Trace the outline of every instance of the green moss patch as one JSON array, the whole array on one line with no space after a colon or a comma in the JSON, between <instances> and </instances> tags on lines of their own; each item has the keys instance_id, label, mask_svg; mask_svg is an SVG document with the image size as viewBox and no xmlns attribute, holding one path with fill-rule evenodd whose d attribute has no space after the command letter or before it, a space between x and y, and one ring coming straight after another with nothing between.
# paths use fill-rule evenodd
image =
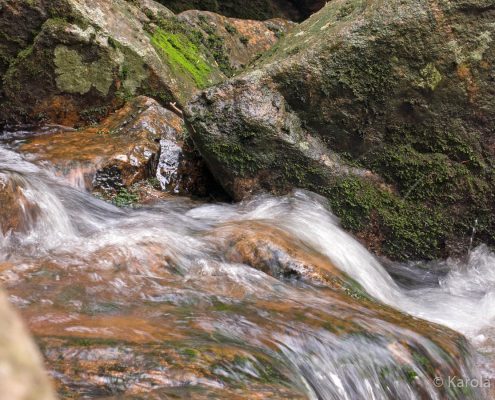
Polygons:
<instances>
[{"instance_id":1,"label":"green moss patch","mask_svg":"<svg viewBox=\"0 0 495 400\"><path fill-rule=\"evenodd\" d=\"M206 88L209 76L212 70L202 57L197 45L190 41L187 36L181 33L170 33L158 28L152 36L152 43L154 46L167 61L176 72L181 72L190 76L199 88Z\"/></svg>"},{"instance_id":2,"label":"green moss patch","mask_svg":"<svg viewBox=\"0 0 495 400\"><path fill-rule=\"evenodd\" d=\"M403 260L414 259L433 258L440 255L439 253L448 232L449 219L442 213L415 202L409 202L388 191L378 189L375 185L356 177L347 177L337 181L333 187L327 188L326 192L333 210L340 218L344 228L357 232L365 230L375 222L384 236L382 243L382 251L394 258Z\"/></svg>"}]
</instances>

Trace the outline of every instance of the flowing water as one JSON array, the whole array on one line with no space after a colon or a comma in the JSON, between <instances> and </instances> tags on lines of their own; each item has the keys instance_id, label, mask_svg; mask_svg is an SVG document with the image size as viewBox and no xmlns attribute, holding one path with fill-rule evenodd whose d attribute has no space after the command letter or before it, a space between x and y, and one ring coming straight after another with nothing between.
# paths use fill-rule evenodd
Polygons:
<instances>
[{"instance_id":1,"label":"flowing water","mask_svg":"<svg viewBox=\"0 0 495 400\"><path fill-rule=\"evenodd\" d=\"M471 252L468 260L389 266L395 281L383 265L349 234L343 231L322 198L302 190L283 197L262 196L240 204L206 204L179 197L138 208L118 208L76 188L46 168L26 160L25 156L0 146L0 188L13 187L19 197L17 215L4 217L3 222L15 219L15 229L0 229L0 278L37 339L62 397L95 399L212 398L391 399L481 399L489 396L489 391L474 384L455 387L445 384L450 377L495 379L492 356L495 345L495 255L482 245ZM308 264L323 268L323 274L308 271ZM448 328L464 334L469 343Z\"/></svg>"}]
</instances>

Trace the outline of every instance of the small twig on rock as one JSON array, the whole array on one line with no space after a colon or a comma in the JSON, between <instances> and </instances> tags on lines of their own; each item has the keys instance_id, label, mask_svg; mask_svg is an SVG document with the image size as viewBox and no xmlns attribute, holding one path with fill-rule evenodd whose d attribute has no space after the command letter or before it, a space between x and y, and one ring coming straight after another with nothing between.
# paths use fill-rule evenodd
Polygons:
<instances>
[{"instance_id":1,"label":"small twig on rock","mask_svg":"<svg viewBox=\"0 0 495 400\"><path fill-rule=\"evenodd\" d=\"M176 102L170 102L169 105L175 113L177 113L179 116L183 117L183 112L178 106L177 108Z\"/></svg>"}]
</instances>

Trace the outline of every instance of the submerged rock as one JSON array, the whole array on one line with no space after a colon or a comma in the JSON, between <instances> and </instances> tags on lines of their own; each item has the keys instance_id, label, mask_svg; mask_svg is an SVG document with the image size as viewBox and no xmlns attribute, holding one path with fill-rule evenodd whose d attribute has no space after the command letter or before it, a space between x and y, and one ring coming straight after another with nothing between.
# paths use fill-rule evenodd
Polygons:
<instances>
[{"instance_id":1,"label":"submerged rock","mask_svg":"<svg viewBox=\"0 0 495 400\"><path fill-rule=\"evenodd\" d=\"M120 210L63 184L54 175L8 150L1 148L0 167L6 175L21 177L34 202L42 211L36 228L14 241L0 242L0 279L36 336L62 398L124 396L153 398L175 393L185 398L320 398L339 398L344 394L357 399L372 397L388 399L419 398L483 399L483 389L475 387L468 395L460 388L435 387L433 377L471 377L476 375L470 356L471 348L460 334L393 309L390 304L436 320L443 307L411 307L419 297L400 292L376 260L338 226L320 198L301 192L281 198L267 196L239 204L198 204L180 197L138 209ZM442 294L442 305L448 304L447 316L458 312ZM463 302L461 316L470 312Z\"/></svg>"},{"instance_id":2,"label":"submerged rock","mask_svg":"<svg viewBox=\"0 0 495 400\"><path fill-rule=\"evenodd\" d=\"M353 231L376 252L397 259L433 258L467 251L473 226L477 227L475 240L495 245L495 156L494 145L495 107L493 85L495 7L490 2L478 1L348 1L332 1L322 10L293 30L251 71L204 92L189 104L187 113L194 141L213 173L231 195L238 200L262 190L283 193L294 187L303 187L326 196L345 227Z\"/></svg>"},{"instance_id":3,"label":"submerged rock","mask_svg":"<svg viewBox=\"0 0 495 400\"><path fill-rule=\"evenodd\" d=\"M249 265L265 273L280 279L289 278L304 280L316 285L329 286L337 290L347 290L346 282L350 279L342 273L329 259L313 252L306 246L280 229L261 222L249 222L221 226L214 232L214 236L218 238L222 249L228 260L234 263L241 263Z\"/></svg>"},{"instance_id":4,"label":"submerged rock","mask_svg":"<svg viewBox=\"0 0 495 400\"><path fill-rule=\"evenodd\" d=\"M29 336L23 323L11 308L6 297L2 291L0 294L0 400L55 400L55 395L50 383L43 369L43 363L39 353L30 336Z\"/></svg>"},{"instance_id":5,"label":"submerged rock","mask_svg":"<svg viewBox=\"0 0 495 400\"><path fill-rule=\"evenodd\" d=\"M336 268L327 257L304 244L289 233L268 223L249 221L205 227L193 235L203 243L198 249L187 235L176 237L164 228L164 220L174 227L174 214L170 212L152 216L153 220L142 221L143 229L161 230L163 236L141 238L135 231L125 240L102 246L98 240L110 232L105 229L94 238L84 238L85 245L100 244L92 251L80 254L72 248L65 248L55 258L19 257L13 265L0 265L0 277L6 284L41 345L47 364L56 378L57 389L64 397L143 396L150 398L178 394L190 399L217 398L308 398L310 393L327 394L328 399L345 389L357 399L372 391L390 399L403 398L405 393L426 398L482 399L483 390L475 387L468 397L458 388L435 388L433 377L470 376L469 346L461 335L446 328L411 317L373 300L354 282ZM339 388L326 382L336 368L343 386ZM186 232L193 227L180 215L180 232ZM315 390L301 384L300 379L308 380ZM200 248L207 249L210 258L206 260ZM376 385L371 390L364 376ZM268 272L274 279L255 269ZM191 264L181 270L184 262Z\"/></svg>"},{"instance_id":6,"label":"submerged rock","mask_svg":"<svg viewBox=\"0 0 495 400\"><path fill-rule=\"evenodd\" d=\"M53 1L39 0L19 2L0 0L0 34L4 39L0 45L0 123L14 123L40 120L71 126L97 122L134 96L144 94L165 103L172 102L184 104L197 90L225 80L225 72L218 61L224 48L222 36L215 35L205 36L195 23L189 23L187 19L179 19L165 7L150 0L135 2L128 1L60 0ZM263 46L248 46L257 51L274 42L270 36ZM276 29L286 26L282 23L274 23ZM222 17L210 16L216 20ZM226 52L232 46L225 46Z\"/></svg>"},{"instance_id":7,"label":"submerged rock","mask_svg":"<svg viewBox=\"0 0 495 400\"><path fill-rule=\"evenodd\" d=\"M63 131L36 136L29 139L20 149L38 162L47 163L74 186L81 189L102 192L112 196L120 194L123 198L127 194L130 200L138 195L127 191L142 180L149 180L151 185L172 193L206 195L206 186L209 178L205 165L196 153L186 145L186 134L182 117L171 111L160 106L155 100L145 97L138 97L104 120L101 124L71 132Z\"/></svg>"}]
</instances>

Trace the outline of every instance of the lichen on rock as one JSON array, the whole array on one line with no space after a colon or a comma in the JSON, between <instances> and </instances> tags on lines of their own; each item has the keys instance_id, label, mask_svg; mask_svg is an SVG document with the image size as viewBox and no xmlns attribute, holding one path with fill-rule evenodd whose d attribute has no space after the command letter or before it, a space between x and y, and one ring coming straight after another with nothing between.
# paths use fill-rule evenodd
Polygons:
<instances>
[{"instance_id":1,"label":"lichen on rock","mask_svg":"<svg viewBox=\"0 0 495 400\"><path fill-rule=\"evenodd\" d=\"M83 95L89 92L92 87L98 90L103 96L107 95L113 82L113 76L112 65L103 59L90 63L84 63L81 56L76 50L72 50L62 45L55 48L54 56L55 56L54 62L56 67L56 76L57 87L63 92L80 94Z\"/></svg>"}]
</instances>

